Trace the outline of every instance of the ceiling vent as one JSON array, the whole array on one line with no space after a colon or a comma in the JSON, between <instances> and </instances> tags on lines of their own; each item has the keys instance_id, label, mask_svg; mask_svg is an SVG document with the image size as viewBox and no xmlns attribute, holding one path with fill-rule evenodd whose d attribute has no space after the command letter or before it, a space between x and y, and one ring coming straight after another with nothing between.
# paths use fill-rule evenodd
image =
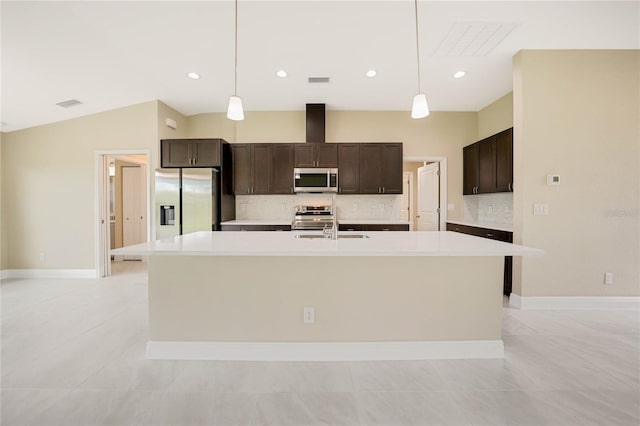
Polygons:
<instances>
[{"instance_id":1,"label":"ceiling vent","mask_svg":"<svg viewBox=\"0 0 640 426\"><path fill-rule=\"evenodd\" d=\"M474 57L485 56L492 52L498 44L504 40L518 25L517 23L499 22L458 22L453 24L448 33L436 50L434 56L463 57Z\"/></svg>"},{"instance_id":2,"label":"ceiling vent","mask_svg":"<svg viewBox=\"0 0 640 426\"><path fill-rule=\"evenodd\" d=\"M62 102L56 103L56 105L65 108L69 108L78 105L82 104L83 103L78 100L74 99L70 99Z\"/></svg>"},{"instance_id":3,"label":"ceiling vent","mask_svg":"<svg viewBox=\"0 0 640 426\"><path fill-rule=\"evenodd\" d=\"M309 77L308 79L308 83L328 83L330 82L330 78L328 77Z\"/></svg>"}]
</instances>

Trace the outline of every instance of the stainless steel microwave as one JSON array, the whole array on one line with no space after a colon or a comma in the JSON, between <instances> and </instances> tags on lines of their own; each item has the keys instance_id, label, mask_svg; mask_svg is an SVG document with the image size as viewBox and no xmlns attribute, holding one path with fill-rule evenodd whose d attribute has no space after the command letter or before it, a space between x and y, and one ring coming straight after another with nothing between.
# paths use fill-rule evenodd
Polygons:
<instances>
[{"instance_id":1,"label":"stainless steel microwave","mask_svg":"<svg viewBox=\"0 0 640 426\"><path fill-rule=\"evenodd\" d=\"M338 192L338 168L294 168L294 192L298 193L307 192Z\"/></svg>"}]
</instances>

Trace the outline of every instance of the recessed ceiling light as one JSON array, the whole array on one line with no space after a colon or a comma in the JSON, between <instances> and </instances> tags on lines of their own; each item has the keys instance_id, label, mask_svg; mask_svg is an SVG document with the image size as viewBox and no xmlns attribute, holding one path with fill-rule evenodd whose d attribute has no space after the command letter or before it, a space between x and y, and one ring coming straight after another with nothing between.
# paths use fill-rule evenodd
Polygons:
<instances>
[{"instance_id":1,"label":"recessed ceiling light","mask_svg":"<svg viewBox=\"0 0 640 426\"><path fill-rule=\"evenodd\" d=\"M189 78L194 79L199 79L200 77L200 75L198 73L194 72L189 72L188 75Z\"/></svg>"},{"instance_id":2,"label":"recessed ceiling light","mask_svg":"<svg viewBox=\"0 0 640 426\"><path fill-rule=\"evenodd\" d=\"M458 71L453 74L453 78L459 79L460 78L464 77L466 74L466 72L464 71Z\"/></svg>"},{"instance_id":3,"label":"recessed ceiling light","mask_svg":"<svg viewBox=\"0 0 640 426\"><path fill-rule=\"evenodd\" d=\"M276 75L281 78L286 78L288 74L287 73L287 72L283 70L278 70L280 71L277 71Z\"/></svg>"},{"instance_id":4,"label":"recessed ceiling light","mask_svg":"<svg viewBox=\"0 0 640 426\"><path fill-rule=\"evenodd\" d=\"M377 73L375 70L370 70L366 72L366 76L369 77L375 77Z\"/></svg>"}]
</instances>

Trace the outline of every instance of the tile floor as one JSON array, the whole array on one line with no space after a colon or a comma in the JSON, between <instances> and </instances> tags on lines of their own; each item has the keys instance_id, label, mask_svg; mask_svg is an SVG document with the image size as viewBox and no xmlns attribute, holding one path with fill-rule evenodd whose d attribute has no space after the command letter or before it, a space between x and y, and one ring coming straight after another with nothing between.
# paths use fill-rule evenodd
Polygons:
<instances>
[{"instance_id":1,"label":"tile floor","mask_svg":"<svg viewBox=\"0 0 640 426\"><path fill-rule=\"evenodd\" d=\"M145 263L130 262L115 265L114 276L101 280L3 280L1 287L2 314L1 425L438 425L640 425L640 320L638 311L518 311L505 306L503 329L506 357L499 360L445 360L398 362L254 362L154 361L144 359L147 291Z\"/></svg>"}]
</instances>

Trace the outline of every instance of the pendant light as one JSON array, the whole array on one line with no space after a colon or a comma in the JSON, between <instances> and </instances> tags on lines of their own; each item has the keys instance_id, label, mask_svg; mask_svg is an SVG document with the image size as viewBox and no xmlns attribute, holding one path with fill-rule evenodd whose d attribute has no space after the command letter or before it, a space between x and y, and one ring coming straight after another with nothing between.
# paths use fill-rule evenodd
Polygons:
<instances>
[{"instance_id":1,"label":"pendant light","mask_svg":"<svg viewBox=\"0 0 640 426\"><path fill-rule=\"evenodd\" d=\"M235 0L235 18L234 33L235 31L234 50L235 57L234 66L234 95L230 97L227 114L227 118L236 121L244 120L244 114L243 109L242 102L241 98L237 96L237 35L238 31L237 27L238 15L238 0Z\"/></svg>"},{"instance_id":2,"label":"pendant light","mask_svg":"<svg viewBox=\"0 0 640 426\"><path fill-rule=\"evenodd\" d=\"M420 60L420 56L418 26L418 15L417 0L414 0L415 10L416 45L417 59L418 83L418 94L414 95L411 116L412 118L417 119L427 117L429 114L429 108L427 102L426 95L421 92Z\"/></svg>"}]
</instances>

